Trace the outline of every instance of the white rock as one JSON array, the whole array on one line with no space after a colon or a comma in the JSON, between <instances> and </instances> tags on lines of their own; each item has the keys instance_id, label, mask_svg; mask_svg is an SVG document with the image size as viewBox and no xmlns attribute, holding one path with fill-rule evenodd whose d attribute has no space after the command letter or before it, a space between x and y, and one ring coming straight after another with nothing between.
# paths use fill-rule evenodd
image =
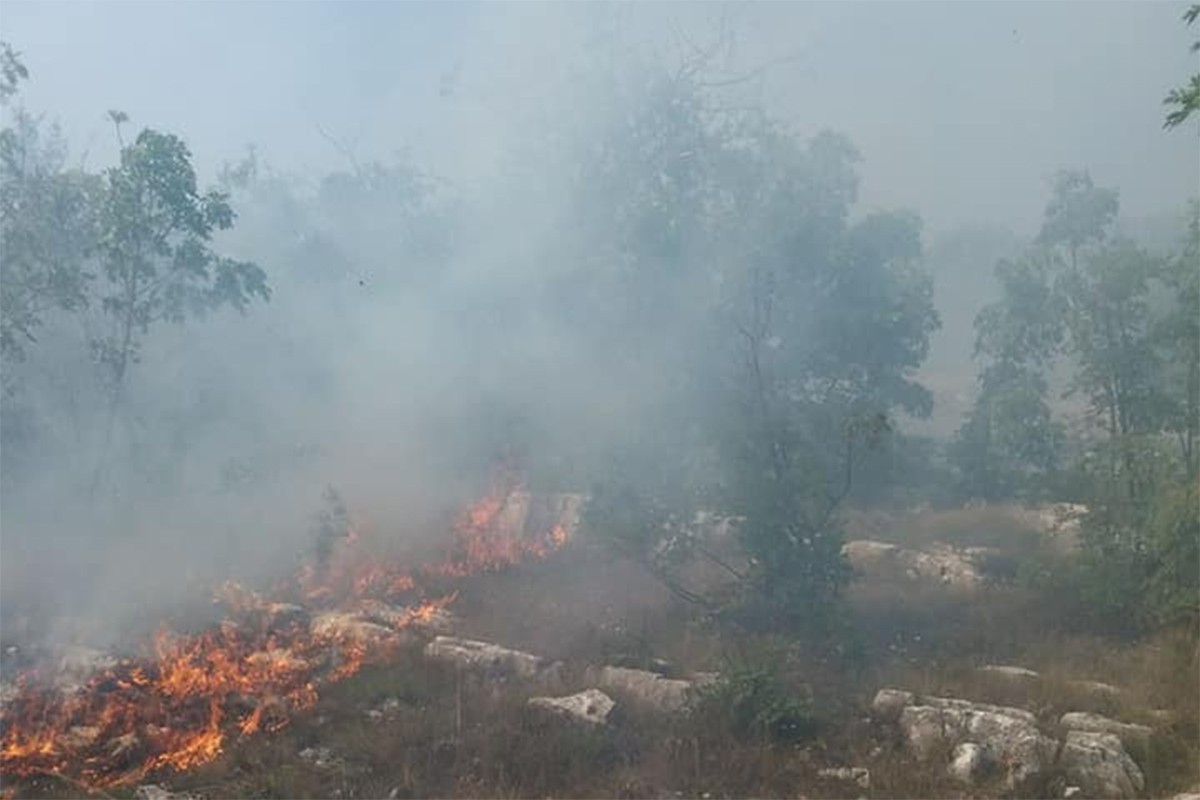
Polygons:
<instances>
[{"instance_id":1,"label":"white rock","mask_svg":"<svg viewBox=\"0 0 1200 800\"><path fill-rule=\"evenodd\" d=\"M990 676L995 676L1018 681L1031 680L1039 678L1039 673L1033 670L1024 667L1005 665L987 665L979 667L977 671Z\"/></svg>"},{"instance_id":2,"label":"white rock","mask_svg":"<svg viewBox=\"0 0 1200 800\"><path fill-rule=\"evenodd\" d=\"M953 698L926 697L920 700L921 705L909 705L900 712L900 725L910 748L919 758L928 758L967 742L979 745L984 764L1004 767L1008 787L1014 788L1046 770L1053 761L1058 743L1038 731L1035 715L1021 709L970 702Z\"/></svg>"},{"instance_id":3,"label":"white rock","mask_svg":"<svg viewBox=\"0 0 1200 800\"><path fill-rule=\"evenodd\" d=\"M822 778L839 780L851 782L863 789L870 789L870 770L863 767L841 767L839 768L826 768L818 770L818 777Z\"/></svg>"},{"instance_id":4,"label":"white rock","mask_svg":"<svg viewBox=\"0 0 1200 800\"><path fill-rule=\"evenodd\" d=\"M1069 800L1072 798L1078 797L1082 795L1082 790L1080 787L1072 785L1064 788L1063 795L1064 800Z\"/></svg>"},{"instance_id":5,"label":"white rock","mask_svg":"<svg viewBox=\"0 0 1200 800\"><path fill-rule=\"evenodd\" d=\"M135 796L140 800L191 800L192 796L185 793L176 793L156 784L147 784L136 787Z\"/></svg>"},{"instance_id":6,"label":"white rock","mask_svg":"<svg viewBox=\"0 0 1200 800\"><path fill-rule=\"evenodd\" d=\"M424 648L428 657L495 674L525 678L536 678L546 665L544 659L534 655L485 642L448 636L438 636Z\"/></svg>"},{"instance_id":7,"label":"white rock","mask_svg":"<svg viewBox=\"0 0 1200 800\"><path fill-rule=\"evenodd\" d=\"M302 750L298 753L298 757L302 760L320 769L325 769L338 767L343 765L344 761L339 757L335 755L331 749L327 747L310 747Z\"/></svg>"},{"instance_id":8,"label":"white rock","mask_svg":"<svg viewBox=\"0 0 1200 800\"><path fill-rule=\"evenodd\" d=\"M880 718L893 721L898 719L903 709L914 701L914 693L906 691L886 688L878 690L872 703L872 711Z\"/></svg>"},{"instance_id":9,"label":"white rock","mask_svg":"<svg viewBox=\"0 0 1200 800\"><path fill-rule=\"evenodd\" d=\"M313 618L310 625L310 631L316 638L366 645L382 643L396 634L390 629L354 614L342 612L325 612Z\"/></svg>"},{"instance_id":10,"label":"white rock","mask_svg":"<svg viewBox=\"0 0 1200 800\"><path fill-rule=\"evenodd\" d=\"M1144 789L1144 775L1125 750L1119 738L1115 734L1076 730L1072 730L1067 733L1059 761L1067 779L1073 785L1079 786L1084 796L1101 800L1134 798Z\"/></svg>"},{"instance_id":11,"label":"white rock","mask_svg":"<svg viewBox=\"0 0 1200 800\"><path fill-rule=\"evenodd\" d=\"M1082 712L1069 712L1062 715L1059 722L1063 727L1069 730L1112 734L1117 736L1123 741L1139 745L1144 745L1152 734L1152 729L1144 725L1129 723L1125 723L1097 714Z\"/></svg>"},{"instance_id":12,"label":"white rock","mask_svg":"<svg viewBox=\"0 0 1200 800\"><path fill-rule=\"evenodd\" d=\"M622 693L628 696L631 701L648 708L665 711L677 711L683 707L693 683L683 679L668 679L649 671L608 666L598 669L592 668L587 671L588 681L595 683L605 689Z\"/></svg>"},{"instance_id":13,"label":"white rock","mask_svg":"<svg viewBox=\"0 0 1200 800\"><path fill-rule=\"evenodd\" d=\"M973 785L982 771L984 764L984 752L981 746L972 742L962 742L955 746L948 770L951 776L965 784Z\"/></svg>"},{"instance_id":14,"label":"white rock","mask_svg":"<svg viewBox=\"0 0 1200 800\"><path fill-rule=\"evenodd\" d=\"M1118 698L1122 691L1120 688L1110 684L1097 681L1083 680L1070 681L1068 685L1073 689L1087 693L1094 696L1112 700Z\"/></svg>"},{"instance_id":15,"label":"white rock","mask_svg":"<svg viewBox=\"0 0 1200 800\"><path fill-rule=\"evenodd\" d=\"M597 689L591 688L575 694L563 697L534 697L528 701L531 706L549 710L589 724L605 724L616 703L607 695Z\"/></svg>"}]
</instances>

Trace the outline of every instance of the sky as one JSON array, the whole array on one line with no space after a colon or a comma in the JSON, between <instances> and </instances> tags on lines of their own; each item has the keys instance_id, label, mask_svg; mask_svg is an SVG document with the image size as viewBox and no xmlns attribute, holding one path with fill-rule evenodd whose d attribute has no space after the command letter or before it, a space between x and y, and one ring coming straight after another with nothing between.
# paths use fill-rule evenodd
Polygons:
<instances>
[{"instance_id":1,"label":"sky","mask_svg":"<svg viewBox=\"0 0 1200 800\"><path fill-rule=\"evenodd\" d=\"M734 73L767 65L744 85L804 132L829 127L849 134L863 152L863 203L870 207L916 206L934 232L985 221L1025 232L1037 223L1049 176L1061 167L1087 167L1099 183L1120 187L1126 213L1134 217L1175 215L1200 182L1196 132L1162 130L1162 96L1198 66L1179 2L1120 2L646 3L616 8L627 30L651 39L703 41L719 18L731 19L737 36ZM345 165L347 151L361 160L407 152L457 178L492 158L513 105L536 101L542 82L559 70L588 19L566 3L256 2L4 0L0 5L0 34L21 52L33 78L25 91L25 105L61 122L77 154L102 163L113 156L113 135L104 115L109 107L127 111L134 123L182 133L203 170L237 157L251 144L275 167L296 173Z\"/></svg>"}]
</instances>

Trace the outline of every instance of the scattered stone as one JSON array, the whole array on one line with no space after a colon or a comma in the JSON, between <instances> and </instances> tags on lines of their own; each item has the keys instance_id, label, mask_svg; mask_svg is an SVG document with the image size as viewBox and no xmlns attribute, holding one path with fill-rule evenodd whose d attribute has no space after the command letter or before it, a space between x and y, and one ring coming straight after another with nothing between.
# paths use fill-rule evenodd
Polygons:
<instances>
[{"instance_id":1,"label":"scattered stone","mask_svg":"<svg viewBox=\"0 0 1200 800\"><path fill-rule=\"evenodd\" d=\"M841 767L839 768L825 768L818 771L818 777L823 778L851 782L863 789L870 789L870 770L863 767Z\"/></svg>"},{"instance_id":2,"label":"scattered stone","mask_svg":"<svg viewBox=\"0 0 1200 800\"><path fill-rule=\"evenodd\" d=\"M68 748L78 750L86 747L94 743L100 734L100 729L95 726L74 726L67 731L63 739Z\"/></svg>"},{"instance_id":3,"label":"scattered stone","mask_svg":"<svg viewBox=\"0 0 1200 800\"><path fill-rule=\"evenodd\" d=\"M623 693L636 703L651 709L665 711L678 711L685 705L688 691L694 686L691 681L679 679L669 679L648 671L608 666L599 669L591 668L587 671L587 682L598 684L602 688Z\"/></svg>"},{"instance_id":4,"label":"scattered stone","mask_svg":"<svg viewBox=\"0 0 1200 800\"><path fill-rule=\"evenodd\" d=\"M185 793L176 793L156 784L147 784L136 787L135 796L140 800L193 800L195 796Z\"/></svg>"},{"instance_id":5,"label":"scattered stone","mask_svg":"<svg viewBox=\"0 0 1200 800\"><path fill-rule=\"evenodd\" d=\"M898 720L903 709L914 701L914 696L912 692L894 689L879 689L872 703L872 710L877 717L890 721Z\"/></svg>"},{"instance_id":6,"label":"scattered stone","mask_svg":"<svg viewBox=\"0 0 1200 800\"><path fill-rule=\"evenodd\" d=\"M1138 745L1144 745L1153 733L1151 728L1144 725L1129 723L1125 723L1097 714L1082 712L1069 712L1062 715L1059 723L1068 730L1098 733L1106 733L1115 735L1125 742Z\"/></svg>"},{"instance_id":7,"label":"scattered stone","mask_svg":"<svg viewBox=\"0 0 1200 800\"><path fill-rule=\"evenodd\" d=\"M544 659L525 652L509 649L490 643L447 636L438 636L424 648L427 656L438 660L449 661L464 667L483 670L491 674L529 678L535 677L547 666Z\"/></svg>"},{"instance_id":8,"label":"scattered stone","mask_svg":"<svg viewBox=\"0 0 1200 800\"><path fill-rule=\"evenodd\" d=\"M1119 738L1112 733L1072 730L1067 733L1060 757L1059 763L1071 784L1079 787L1084 796L1101 800L1119 800L1136 797L1144 788L1144 775L1126 751Z\"/></svg>"},{"instance_id":9,"label":"scattered stone","mask_svg":"<svg viewBox=\"0 0 1200 800\"><path fill-rule=\"evenodd\" d=\"M1040 677L1038 672L1024 667L1004 665L987 665L979 667L977 671L990 676L994 676L1017 681L1024 681L1035 680Z\"/></svg>"},{"instance_id":10,"label":"scattered stone","mask_svg":"<svg viewBox=\"0 0 1200 800\"><path fill-rule=\"evenodd\" d=\"M606 723L609 715L615 706L615 702L607 695L596 689L588 689L578 693L563 697L534 697L528 701L530 706L545 709L561 715L587 723L601 725Z\"/></svg>"},{"instance_id":11,"label":"scattered stone","mask_svg":"<svg viewBox=\"0 0 1200 800\"><path fill-rule=\"evenodd\" d=\"M1104 682L1085 680L1069 681L1070 688L1080 691L1098 698L1102 698L1106 700L1116 700L1122 692L1120 688Z\"/></svg>"},{"instance_id":12,"label":"scattered stone","mask_svg":"<svg viewBox=\"0 0 1200 800\"><path fill-rule=\"evenodd\" d=\"M109 751L110 757L115 759L123 757L141 747L141 741L134 732L130 732L112 739Z\"/></svg>"},{"instance_id":13,"label":"scattered stone","mask_svg":"<svg viewBox=\"0 0 1200 800\"><path fill-rule=\"evenodd\" d=\"M964 784L973 785L983 772L984 764L984 752L981 746L972 742L962 742L955 746L948 771L952 776Z\"/></svg>"},{"instance_id":14,"label":"scattered stone","mask_svg":"<svg viewBox=\"0 0 1200 800\"><path fill-rule=\"evenodd\" d=\"M344 760L334 754L330 748L321 746L323 747L309 747L302 750L298 753L298 757L304 761L319 769L327 769L336 768L344 765Z\"/></svg>"},{"instance_id":15,"label":"scattered stone","mask_svg":"<svg viewBox=\"0 0 1200 800\"><path fill-rule=\"evenodd\" d=\"M310 627L311 633L318 638L367 645L380 644L394 637L395 633L389 628L370 621L358 615L344 612L325 612L313 618Z\"/></svg>"}]
</instances>

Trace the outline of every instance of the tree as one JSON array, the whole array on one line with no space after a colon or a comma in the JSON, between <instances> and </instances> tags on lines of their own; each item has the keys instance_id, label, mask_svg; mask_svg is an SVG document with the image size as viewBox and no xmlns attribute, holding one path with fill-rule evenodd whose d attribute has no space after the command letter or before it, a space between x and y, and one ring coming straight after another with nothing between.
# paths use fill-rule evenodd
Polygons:
<instances>
[{"instance_id":1,"label":"tree","mask_svg":"<svg viewBox=\"0 0 1200 800\"><path fill-rule=\"evenodd\" d=\"M93 351L108 380L109 410L105 442L110 440L114 419L119 408L130 368L138 361L144 337L160 322L178 323L228 304L242 312L255 298L265 301L270 295L264 271L255 264L222 256L210 249L213 233L231 228L236 218L225 194L215 191L200 194L187 147L178 137L145 128L131 144L122 146L119 164L106 172L99 212L100 239L97 254L103 281L98 288L99 303L109 323L108 330L92 340ZM119 133L126 116L115 111L111 115Z\"/></svg>"},{"instance_id":2,"label":"tree","mask_svg":"<svg viewBox=\"0 0 1200 800\"><path fill-rule=\"evenodd\" d=\"M1200 109L1200 72L1191 76L1187 84L1170 91L1162 102L1172 109L1165 116L1164 128L1169 129L1179 126L1185 122ZM1185 12L1182 17L1185 23L1190 26L1200 17L1200 4L1192 4ZM1192 44L1191 52L1200 52L1200 39Z\"/></svg>"},{"instance_id":3,"label":"tree","mask_svg":"<svg viewBox=\"0 0 1200 800\"><path fill-rule=\"evenodd\" d=\"M13 124L0 131L0 239L3 251L0 287L0 357L9 360L25 358L27 347L35 341L46 314L53 310L75 311L86 306L91 276L87 266L97 244L96 202L101 190L99 178L81 171L65 169L66 147L55 127L44 133L39 121L20 109L15 112Z\"/></svg>"},{"instance_id":4,"label":"tree","mask_svg":"<svg viewBox=\"0 0 1200 800\"><path fill-rule=\"evenodd\" d=\"M20 81L28 79L28 71L18 54L8 42L0 41L0 104L5 104L17 93Z\"/></svg>"},{"instance_id":5,"label":"tree","mask_svg":"<svg viewBox=\"0 0 1200 800\"><path fill-rule=\"evenodd\" d=\"M1200 390L1200 317L1197 313L1200 304L1200 201L1192 200L1188 207L1187 234L1179 255L1166 261L1160 273L1160 278L1170 296L1166 309L1153 325L1151 334L1162 370L1163 427L1175 436L1187 479L1194 482L1200 472Z\"/></svg>"},{"instance_id":6,"label":"tree","mask_svg":"<svg viewBox=\"0 0 1200 800\"><path fill-rule=\"evenodd\" d=\"M837 515L865 453L889 431L891 413L928 414L932 399L912 376L927 353L929 333L937 326L930 279L921 268L920 220L910 212L873 213L853 225L849 221L857 190L857 151L845 137L826 131L806 141L757 109L730 110L717 102L699 72L683 69L653 75L622 97L601 145L583 155L573 170L581 178L571 222L585 233L578 287L565 303L577 328L611 352L623 343L667 381L659 392L665 412L651 435L654 448L623 447L615 475L593 492L589 518L663 579L676 594L704 605L732 608L683 584L675 568L692 557L715 564L736 583L742 620L786 626L823 622L850 574L840 555L842 535ZM734 529L739 552L734 561L707 550L692 523L699 511L737 517Z\"/></svg>"}]
</instances>

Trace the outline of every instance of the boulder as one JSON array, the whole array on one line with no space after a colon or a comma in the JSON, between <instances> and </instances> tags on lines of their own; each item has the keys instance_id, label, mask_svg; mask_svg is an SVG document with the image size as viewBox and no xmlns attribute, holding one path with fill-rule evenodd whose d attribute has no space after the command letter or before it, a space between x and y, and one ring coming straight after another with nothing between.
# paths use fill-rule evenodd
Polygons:
<instances>
[{"instance_id":1,"label":"boulder","mask_svg":"<svg viewBox=\"0 0 1200 800\"><path fill-rule=\"evenodd\" d=\"M886 688L878 690L872 703L872 712L881 719L894 722L898 720L903 709L914 701L914 693L906 691Z\"/></svg>"},{"instance_id":2,"label":"boulder","mask_svg":"<svg viewBox=\"0 0 1200 800\"><path fill-rule=\"evenodd\" d=\"M606 723L609 715L615 706L615 702L607 695L597 689L591 688L575 694L563 697L533 697L528 702L531 707L548 710L558 715L589 724L601 725Z\"/></svg>"},{"instance_id":3,"label":"boulder","mask_svg":"<svg viewBox=\"0 0 1200 800\"><path fill-rule=\"evenodd\" d=\"M979 750L963 749L957 751L957 756L962 758L961 769L969 767L971 776L985 768L1000 767L1009 788L1015 788L1045 771L1052 765L1058 744L1038 730L1035 715L1021 709L971 702L954 698L927 697L904 707L899 715L899 723L910 750L919 758L927 759L944 752L954 752L960 744L970 743L978 746Z\"/></svg>"},{"instance_id":4,"label":"boulder","mask_svg":"<svg viewBox=\"0 0 1200 800\"><path fill-rule=\"evenodd\" d=\"M1106 733L1115 735L1124 742L1138 746L1145 746L1153 732L1149 726L1121 722L1098 714L1082 712L1069 712L1062 715L1059 723L1068 730L1098 733Z\"/></svg>"},{"instance_id":5,"label":"boulder","mask_svg":"<svg viewBox=\"0 0 1200 800\"><path fill-rule=\"evenodd\" d=\"M609 666L597 669L593 667L587 671L587 680L605 689L625 694L632 702L649 709L665 711L676 711L681 709L686 701L688 691L694 686L692 681L677 679L668 679L650 671Z\"/></svg>"},{"instance_id":6,"label":"boulder","mask_svg":"<svg viewBox=\"0 0 1200 800\"><path fill-rule=\"evenodd\" d=\"M1142 772L1126 751L1119 738L1111 733L1071 730L1067 734L1058 762L1069 783L1080 788L1084 796L1104 800L1136 797L1144 788L1145 784Z\"/></svg>"},{"instance_id":7,"label":"boulder","mask_svg":"<svg viewBox=\"0 0 1200 800\"><path fill-rule=\"evenodd\" d=\"M534 655L485 642L449 636L438 636L424 648L426 656L438 660L447 661L468 669L479 670L495 676L527 678L537 677L547 665L544 659Z\"/></svg>"}]
</instances>

